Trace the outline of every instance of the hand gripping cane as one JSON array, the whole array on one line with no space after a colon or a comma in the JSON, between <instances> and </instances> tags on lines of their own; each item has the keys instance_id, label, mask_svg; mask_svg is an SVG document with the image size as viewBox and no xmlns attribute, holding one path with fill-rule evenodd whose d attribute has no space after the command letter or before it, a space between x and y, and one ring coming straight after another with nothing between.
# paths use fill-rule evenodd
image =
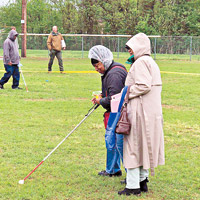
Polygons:
<instances>
[{"instance_id":1,"label":"hand gripping cane","mask_svg":"<svg viewBox=\"0 0 200 200\"><path fill-rule=\"evenodd\" d=\"M82 120L69 134L55 147L42 161L28 174L24 179L19 181L19 184L24 184L24 182L37 168L41 165L42 165L45 160L59 147L72 133L85 121L88 116L89 118L89 116L93 111L99 107L98 103L97 105L96 103L88 112Z\"/></svg>"}]
</instances>

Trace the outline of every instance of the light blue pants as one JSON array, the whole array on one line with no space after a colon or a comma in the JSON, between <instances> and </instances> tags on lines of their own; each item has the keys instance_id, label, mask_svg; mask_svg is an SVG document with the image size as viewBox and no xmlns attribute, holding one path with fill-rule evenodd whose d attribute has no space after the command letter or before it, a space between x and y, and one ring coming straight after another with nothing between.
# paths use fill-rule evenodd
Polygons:
<instances>
[{"instance_id":1,"label":"light blue pants","mask_svg":"<svg viewBox=\"0 0 200 200\"><path fill-rule=\"evenodd\" d=\"M119 171L120 171L120 160L121 160L123 164L123 135L119 134L116 134L116 146L114 150L108 150L107 148L107 155L106 168L106 172L110 174L113 174Z\"/></svg>"},{"instance_id":2,"label":"light blue pants","mask_svg":"<svg viewBox=\"0 0 200 200\"><path fill-rule=\"evenodd\" d=\"M136 189L140 188L140 182L146 179L149 175L149 171L144 169L142 168L144 167L137 167L139 168L127 169L127 175L126 179L127 181L126 188L131 189Z\"/></svg>"}]
</instances>

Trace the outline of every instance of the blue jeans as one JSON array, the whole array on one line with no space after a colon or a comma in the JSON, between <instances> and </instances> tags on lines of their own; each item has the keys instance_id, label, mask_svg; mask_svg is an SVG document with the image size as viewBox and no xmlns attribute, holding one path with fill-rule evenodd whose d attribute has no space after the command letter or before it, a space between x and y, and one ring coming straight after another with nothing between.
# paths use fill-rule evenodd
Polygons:
<instances>
[{"instance_id":1,"label":"blue jeans","mask_svg":"<svg viewBox=\"0 0 200 200\"><path fill-rule=\"evenodd\" d=\"M121 160L123 164L123 135L119 134L116 134L116 146L114 150L108 150L107 148L107 157L106 168L106 172L110 174L113 174L119 171L120 171L120 160Z\"/></svg>"},{"instance_id":2,"label":"blue jeans","mask_svg":"<svg viewBox=\"0 0 200 200\"><path fill-rule=\"evenodd\" d=\"M3 85L6 83L7 83L11 76L13 77L13 83L12 87L13 89L18 87L19 85L20 76L19 69L17 65L12 65L12 66L4 64L4 65L6 72L0 81L0 84Z\"/></svg>"}]
</instances>

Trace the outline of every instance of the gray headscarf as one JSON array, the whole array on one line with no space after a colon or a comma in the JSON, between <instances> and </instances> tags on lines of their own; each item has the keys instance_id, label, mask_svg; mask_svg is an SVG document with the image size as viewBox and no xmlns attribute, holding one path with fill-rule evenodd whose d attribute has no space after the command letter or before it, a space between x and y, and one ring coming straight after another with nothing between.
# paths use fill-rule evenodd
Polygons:
<instances>
[{"instance_id":1,"label":"gray headscarf","mask_svg":"<svg viewBox=\"0 0 200 200\"><path fill-rule=\"evenodd\" d=\"M113 59L113 55L112 53L109 49L102 45L95 45L97 46L93 46L89 51L89 53L88 58L97 60L103 63L103 64L105 68L106 71L112 63Z\"/></svg>"}]
</instances>

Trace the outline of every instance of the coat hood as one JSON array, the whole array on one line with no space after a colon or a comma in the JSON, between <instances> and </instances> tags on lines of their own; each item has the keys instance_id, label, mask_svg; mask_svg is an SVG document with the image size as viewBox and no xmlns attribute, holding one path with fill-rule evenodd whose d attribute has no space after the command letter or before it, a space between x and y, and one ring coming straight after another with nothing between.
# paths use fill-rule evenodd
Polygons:
<instances>
[{"instance_id":1,"label":"coat hood","mask_svg":"<svg viewBox=\"0 0 200 200\"><path fill-rule=\"evenodd\" d=\"M147 36L147 35L143 33L139 33L137 34L130 39L126 44L128 46L133 50L135 60L136 60L140 57L144 55L150 55L151 53L151 47L150 40Z\"/></svg>"},{"instance_id":2,"label":"coat hood","mask_svg":"<svg viewBox=\"0 0 200 200\"><path fill-rule=\"evenodd\" d=\"M103 64L105 68L105 70L109 70L108 69L112 63L113 61L113 55L111 51L106 47L102 45L95 45L97 46L93 46L89 51L89 53L88 58L97 60L103 63Z\"/></svg>"},{"instance_id":3,"label":"coat hood","mask_svg":"<svg viewBox=\"0 0 200 200\"><path fill-rule=\"evenodd\" d=\"M15 40L14 36L18 36L18 35L17 31L13 30L12 29L9 33L9 34L8 38L12 40L13 42Z\"/></svg>"}]
</instances>

